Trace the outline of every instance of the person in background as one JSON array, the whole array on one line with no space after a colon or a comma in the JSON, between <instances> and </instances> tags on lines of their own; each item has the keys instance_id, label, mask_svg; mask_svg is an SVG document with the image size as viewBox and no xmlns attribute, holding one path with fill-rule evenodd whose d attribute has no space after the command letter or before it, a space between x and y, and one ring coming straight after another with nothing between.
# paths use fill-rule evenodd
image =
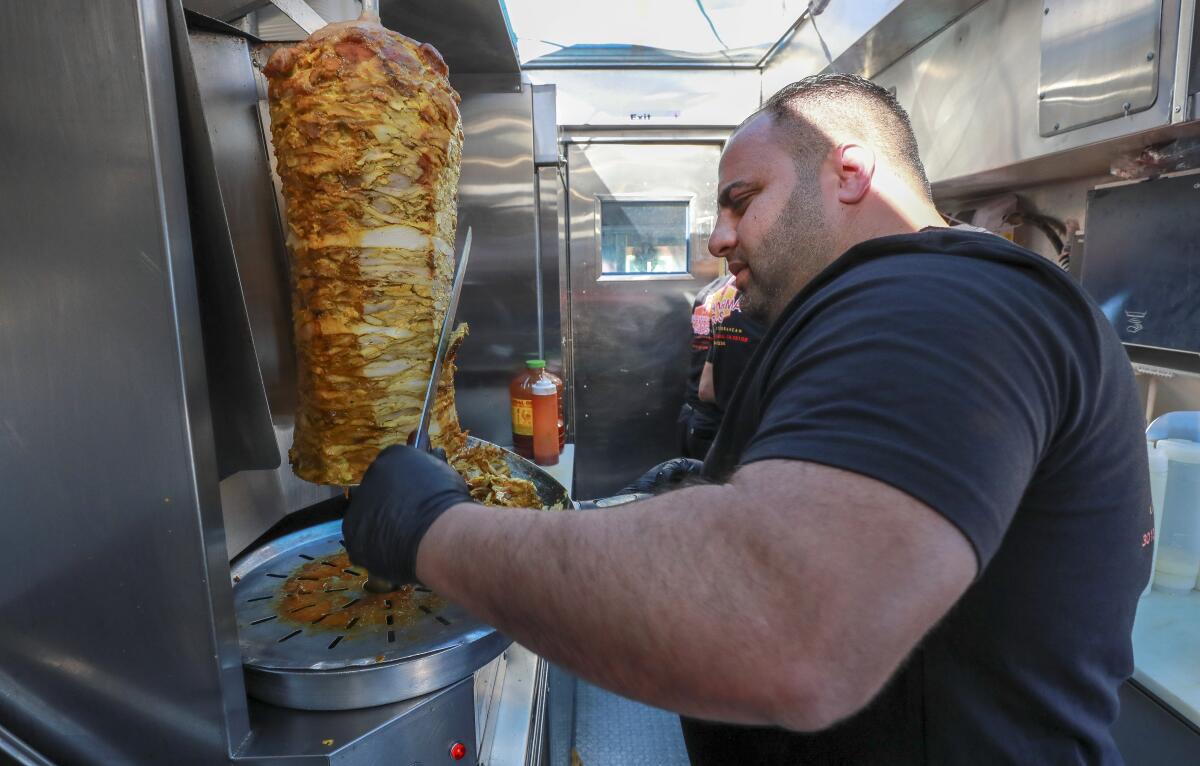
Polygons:
<instances>
[{"instance_id":1,"label":"person in background","mask_svg":"<svg viewBox=\"0 0 1200 766\"><path fill-rule=\"evenodd\" d=\"M720 412L711 396L706 399L701 397L701 387L704 373L708 368L708 361L712 340L712 314L708 299L718 288L727 282L728 275L720 275L701 288L692 303L689 367L685 400L678 417L680 454L687 458L703 459L720 424Z\"/></svg>"},{"instance_id":2,"label":"person in background","mask_svg":"<svg viewBox=\"0 0 1200 766\"><path fill-rule=\"evenodd\" d=\"M681 428L681 454L687 458L701 460L707 453L737 382L752 357L757 342L763 331L761 323L741 310L739 294L732 275L722 275L709 282L698 294L693 304L691 352L687 395L679 420ZM631 484L630 491L637 491Z\"/></svg>"},{"instance_id":3,"label":"person in background","mask_svg":"<svg viewBox=\"0 0 1200 766\"><path fill-rule=\"evenodd\" d=\"M711 320L711 332L708 354L701 373L698 392L700 400L715 406L719 412L724 413L730 403L737 383L748 366L765 329L761 321L741 308L741 296L737 289L734 275L729 275L721 286L713 292L708 301ZM704 455L684 455L703 459Z\"/></svg>"},{"instance_id":4,"label":"person in background","mask_svg":"<svg viewBox=\"0 0 1200 766\"><path fill-rule=\"evenodd\" d=\"M1052 262L993 235L948 229L936 210L908 116L889 92L860 77L824 74L786 86L732 133L719 163L717 222L708 249L727 261L746 310L768 325L752 366L738 384L702 470L704 483L601 511L571 513L485 508L472 502L467 485L443 460L404 446L390 447L375 460L347 509L343 532L351 559L397 582L419 581L549 660L610 691L684 714L684 735L693 764L1120 764L1111 728L1119 710L1118 689L1133 671L1131 632L1138 598L1149 572L1153 521L1142 409L1129 360L1112 326L1084 290Z\"/></svg>"}]
</instances>

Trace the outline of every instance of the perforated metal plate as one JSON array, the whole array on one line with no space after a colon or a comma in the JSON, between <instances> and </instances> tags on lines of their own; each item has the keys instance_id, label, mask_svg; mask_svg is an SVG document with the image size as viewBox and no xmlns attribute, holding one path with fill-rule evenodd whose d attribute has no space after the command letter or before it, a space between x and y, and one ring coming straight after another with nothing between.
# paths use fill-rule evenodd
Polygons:
<instances>
[{"instance_id":1,"label":"perforated metal plate","mask_svg":"<svg viewBox=\"0 0 1200 766\"><path fill-rule=\"evenodd\" d=\"M233 572L237 620L248 692L262 701L305 709L348 709L388 703L425 694L466 677L501 653L510 640L426 589L407 587L391 594L373 594L363 590L366 573L345 562L339 522L334 521L280 538L239 562Z\"/></svg>"}]
</instances>

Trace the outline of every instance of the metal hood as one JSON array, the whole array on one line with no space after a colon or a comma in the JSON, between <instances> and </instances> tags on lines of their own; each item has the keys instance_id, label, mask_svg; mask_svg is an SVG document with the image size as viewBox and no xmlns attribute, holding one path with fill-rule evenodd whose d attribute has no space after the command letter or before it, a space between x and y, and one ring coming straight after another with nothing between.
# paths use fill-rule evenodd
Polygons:
<instances>
[{"instance_id":1,"label":"metal hood","mask_svg":"<svg viewBox=\"0 0 1200 766\"><path fill-rule=\"evenodd\" d=\"M409 0L380 0L380 16L384 26L420 41L433 45L443 55L453 75L474 74L516 74L521 71L514 36L502 0L444 0L416 3ZM261 10L264 14L274 11L269 0L183 0L183 5L188 9L232 24L250 13ZM361 7L359 2L310 0L309 4L327 21L340 21L355 17ZM296 36L286 39L301 39L302 34L297 26Z\"/></svg>"}]
</instances>

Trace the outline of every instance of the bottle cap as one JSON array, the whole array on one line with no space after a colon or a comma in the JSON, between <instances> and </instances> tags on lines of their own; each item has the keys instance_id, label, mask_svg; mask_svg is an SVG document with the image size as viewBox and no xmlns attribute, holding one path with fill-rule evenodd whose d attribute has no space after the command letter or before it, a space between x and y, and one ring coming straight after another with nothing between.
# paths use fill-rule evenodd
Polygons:
<instances>
[{"instance_id":1,"label":"bottle cap","mask_svg":"<svg viewBox=\"0 0 1200 766\"><path fill-rule=\"evenodd\" d=\"M537 359L533 359L525 361L527 368L534 369L538 369L545 368L546 364L545 360Z\"/></svg>"}]
</instances>

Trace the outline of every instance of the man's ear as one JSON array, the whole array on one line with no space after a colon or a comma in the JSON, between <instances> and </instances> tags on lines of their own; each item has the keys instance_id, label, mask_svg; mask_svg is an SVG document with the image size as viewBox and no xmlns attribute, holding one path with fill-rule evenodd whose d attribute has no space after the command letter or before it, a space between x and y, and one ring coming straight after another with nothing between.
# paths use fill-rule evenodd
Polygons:
<instances>
[{"instance_id":1,"label":"man's ear","mask_svg":"<svg viewBox=\"0 0 1200 766\"><path fill-rule=\"evenodd\" d=\"M875 156L873 151L867 147L855 144L842 144L834 150L834 164L838 176L837 197L839 202L852 205L860 202L870 190L875 170Z\"/></svg>"}]
</instances>

